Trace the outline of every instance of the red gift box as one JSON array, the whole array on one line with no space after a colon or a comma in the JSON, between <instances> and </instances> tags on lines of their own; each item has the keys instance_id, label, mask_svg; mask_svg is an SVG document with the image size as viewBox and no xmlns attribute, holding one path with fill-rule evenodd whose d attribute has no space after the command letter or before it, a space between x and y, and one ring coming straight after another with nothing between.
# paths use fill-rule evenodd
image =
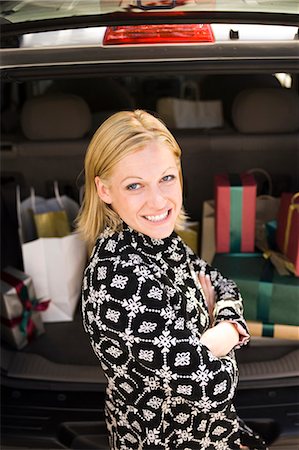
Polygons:
<instances>
[{"instance_id":1,"label":"red gift box","mask_svg":"<svg viewBox=\"0 0 299 450\"><path fill-rule=\"evenodd\" d=\"M239 175L226 175L224 174L215 176L215 190L216 208L215 212L216 242L216 252L221 253L226 253L253 252L255 245L255 227L256 205L256 182L254 176L248 173L244 173Z\"/></svg>"},{"instance_id":2,"label":"red gift box","mask_svg":"<svg viewBox=\"0 0 299 450\"><path fill-rule=\"evenodd\" d=\"M281 197L278 215L276 241L279 249L288 259L292 264L292 271L299 277L299 193L294 194L292 193L283 193Z\"/></svg>"}]
</instances>

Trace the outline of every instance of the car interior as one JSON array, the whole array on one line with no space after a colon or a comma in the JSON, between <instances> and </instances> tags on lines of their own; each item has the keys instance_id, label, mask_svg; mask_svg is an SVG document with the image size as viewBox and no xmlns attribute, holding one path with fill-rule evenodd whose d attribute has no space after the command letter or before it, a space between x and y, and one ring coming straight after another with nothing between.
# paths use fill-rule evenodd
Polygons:
<instances>
[{"instance_id":1,"label":"car interior","mask_svg":"<svg viewBox=\"0 0 299 450\"><path fill-rule=\"evenodd\" d=\"M81 203L84 186L84 156L92 135L101 123L113 113L121 110L144 109L159 117L158 100L167 97L180 98L183 83L190 82L197 84L200 100L221 100L223 126L215 128L170 128L182 149L182 164L184 183L184 205L189 218L199 223L198 233L200 237L203 202L214 198L214 175L227 172L240 173L256 169L268 172L272 183L272 192L267 178L258 175L258 195L280 196L283 191L299 191L299 79L296 73L221 73L166 74L154 74L141 73L115 76L101 75L47 76L17 80L3 80L1 86L1 267L13 266L22 270L23 266L16 209L16 185L20 186L21 198L29 197L31 186L39 196L52 197L53 181L58 181L60 192ZM73 322L45 323L46 332L31 342L23 350L15 350L3 341L1 345L2 394L3 398L2 425L4 448L21 447L24 434L33 448L108 449L104 420L104 401L105 379L83 329L79 302ZM288 436L298 435L298 340L253 337L247 346L237 351L240 375L236 403L239 414L247 423L263 435L274 450L278 436L285 436L285 450Z\"/></svg>"}]
</instances>

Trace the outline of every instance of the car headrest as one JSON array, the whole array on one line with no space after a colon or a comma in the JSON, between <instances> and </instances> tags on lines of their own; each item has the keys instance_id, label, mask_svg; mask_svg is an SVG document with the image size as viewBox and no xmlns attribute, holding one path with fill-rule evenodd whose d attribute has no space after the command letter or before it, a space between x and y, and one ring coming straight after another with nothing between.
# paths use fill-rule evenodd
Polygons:
<instances>
[{"instance_id":1,"label":"car headrest","mask_svg":"<svg viewBox=\"0 0 299 450\"><path fill-rule=\"evenodd\" d=\"M291 133L299 130L299 96L294 92L288 89L284 88L279 89L275 88L262 88L258 89L250 89L240 92L235 99L232 108L232 117L235 128L242 133Z\"/></svg>"},{"instance_id":2,"label":"car headrest","mask_svg":"<svg viewBox=\"0 0 299 450\"><path fill-rule=\"evenodd\" d=\"M21 124L24 135L31 140L52 140L75 139L80 139L90 130L91 124L91 114L87 103L81 98L75 95L67 94L54 94L35 97L26 101L21 112Z\"/></svg>"}]
</instances>

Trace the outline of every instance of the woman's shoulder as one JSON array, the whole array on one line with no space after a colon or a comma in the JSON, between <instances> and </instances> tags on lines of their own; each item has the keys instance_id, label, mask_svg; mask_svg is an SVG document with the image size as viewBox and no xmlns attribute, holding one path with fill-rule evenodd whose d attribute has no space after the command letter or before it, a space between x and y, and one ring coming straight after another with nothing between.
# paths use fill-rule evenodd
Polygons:
<instances>
[{"instance_id":1,"label":"woman's shoulder","mask_svg":"<svg viewBox=\"0 0 299 450\"><path fill-rule=\"evenodd\" d=\"M127 239L122 232L118 232L100 236L95 246L88 265L85 271L85 288L87 292L91 289L106 289L109 294L117 296L117 291L122 292L126 288L126 293L130 292L135 293L140 288L151 283L156 279L160 278L157 270L135 244L134 240Z\"/></svg>"},{"instance_id":2,"label":"woman's shoulder","mask_svg":"<svg viewBox=\"0 0 299 450\"><path fill-rule=\"evenodd\" d=\"M99 236L90 258L90 262L93 266L105 263L112 266L116 265L125 268L145 263L144 255L141 254L134 241L127 232L121 231L116 231L112 232L107 229Z\"/></svg>"}]
</instances>

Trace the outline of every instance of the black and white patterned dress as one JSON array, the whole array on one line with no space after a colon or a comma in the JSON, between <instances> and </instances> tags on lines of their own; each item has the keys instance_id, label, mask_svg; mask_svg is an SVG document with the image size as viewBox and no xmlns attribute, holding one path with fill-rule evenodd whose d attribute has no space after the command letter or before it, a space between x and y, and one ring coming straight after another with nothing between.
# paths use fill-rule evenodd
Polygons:
<instances>
[{"instance_id":1,"label":"black and white patterned dress","mask_svg":"<svg viewBox=\"0 0 299 450\"><path fill-rule=\"evenodd\" d=\"M194 254L175 233L163 240L156 240L139 233L124 225L124 230L118 234L106 230L98 239L85 274L83 286L83 320L94 350L100 361L108 381L106 393L106 418L111 450L173 450L178 449L219 450L239 448L239 426L232 400L234 395L238 379L238 372L233 351L225 357L217 358L200 341L201 334L210 326L208 311L196 274L201 270L209 273L217 295L216 321L229 320L237 324L245 342L248 338L247 330L242 313L242 300L234 282L226 279Z\"/></svg>"}]
</instances>

